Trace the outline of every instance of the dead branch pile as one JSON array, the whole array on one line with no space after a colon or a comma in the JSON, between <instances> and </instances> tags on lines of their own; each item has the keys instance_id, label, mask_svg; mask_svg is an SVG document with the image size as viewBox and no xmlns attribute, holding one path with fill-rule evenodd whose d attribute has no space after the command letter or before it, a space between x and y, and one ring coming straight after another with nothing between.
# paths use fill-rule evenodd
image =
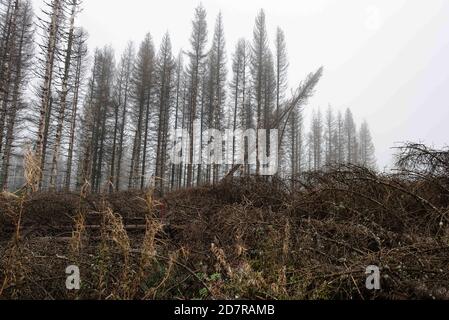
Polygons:
<instances>
[{"instance_id":1,"label":"dead branch pile","mask_svg":"<svg viewBox=\"0 0 449 320\"><path fill-rule=\"evenodd\" d=\"M255 299L449 299L449 159L447 151L435 151L419 145L409 145L399 150L398 171L391 174L379 174L364 168L349 165L331 168L323 172L305 174L295 182L260 178L230 179L215 187L206 187L176 192L158 200L150 190L147 194L125 193L100 196L70 194L0 195L0 298L59 299L188 299L196 298ZM68 291L65 287L65 267L76 264L81 270L82 286L80 291ZM381 269L381 291L367 291L365 269L373 264Z\"/></svg>"}]
</instances>

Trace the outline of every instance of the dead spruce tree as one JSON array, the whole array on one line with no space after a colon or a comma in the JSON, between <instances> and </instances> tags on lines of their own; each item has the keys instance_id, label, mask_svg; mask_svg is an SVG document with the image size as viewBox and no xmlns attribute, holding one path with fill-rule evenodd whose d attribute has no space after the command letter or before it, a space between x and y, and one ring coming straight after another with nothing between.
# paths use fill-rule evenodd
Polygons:
<instances>
[{"instance_id":1,"label":"dead spruce tree","mask_svg":"<svg viewBox=\"0 0 449 320\"><path fill-rule=\"evenodd\" d=\"M192 21L193 28L190 40L191 49L188 53L189 61L189 65L187 71L187 76L189 80L189 101L187 113L187 124L190 137L188 149L187 166L187 178L186 183L187 187L191 187L193 183L194 169L193 165L194 157L194 128L195 122L198 118L198 107L201 79L203 75L204 65L204 61L207 56L205 53L205 49L207 40L207 32L206 11L201 5L195 9L195 16L193 22Z\"/></svg>"},{"instance_id":2,"label":"dead spruce tree","mask_svg":"<svg viewBox=\"0 0 449 320\"><path fill-rule=\"evenodd\" d=\"M272 60L272 56L270 57L266 27L266 20L264 11L262 9L256 19L253 35L253 40L251 50L251 68L253 92L253 98L255 102L256 112L256 129L269 129L264 125L267 120L265 116L268 114L268 103L267 99L269 95L267 86L270 78L267 73L267 72L271 71L269 64ZM261 165L259 155L259 138L257 134L256 139L256 175L260 174Z\"/></svg>"},{"instance_id":3,"label":"dead spruce tree","mask_svg":"<svg viewBox=\"0 0 449 320\"><path fill-rule=\"evenodd\" d=\"M224 109L226 101L227 63L225 45L224 28L222 14L220 13L217 18L216 23L211 50L209 51L207 71L208 75L206 80L207 100L206 116L206 127L209 129L224 130L224 117L225 119ZM215 164L213 167L211 173L211 166L208 164L207 177L207 183L211 182L210 177L215 185L219 179L219 165ZM201 175L201 165L198 166L198 184L202 182ZM208 136L206 143L213 143Z\"/></svg>"},{"instance_id":4,"label":"dead spruce tree","mask_svg":"<svg viewBox=\"0 0 449 320\"><path fill-rule=\"evenodd\" d=\"M276 116L279 117L280 107L284 101L286 92L288 85L288 69L289 65L287 55L287 50L285 38L285 35L282 29L278 27L276 31L275 44L275 60L276 102ZM285 142L285 137L279 137L279 146L278 159L285 159L286 147L284 144ZM282 168L281 167L282 161L278 161L278 169ZM292 145L293 146L295 142L293 140ZM294 135L292 135L292 139L294 139Z\"/></svg>"},{"instance_id":5,"label":"dead spruce tree","mask_svg":"<svg viewBox=\"0 0 449 320\"><path fill-rule=\"evenodd\" d=\"M87 33L82 29L78 29L75 31L74 48L74 54L75 64L72 66L73 70L73 89L71 95L71 107L69 121L69 134L66 170L64 184L65 191L69 191L72 185L73 165L73 161L75 150L75 142L79 111L80 99L83 91L85 72L86 74L87 56L87 47L86 43L87 39Z\"/></svg>"},{"instance_id":6,"label":"dead spruce tree","mask_svg":"<svg viewBox=\"0 0 449 320\"><path fill-rule=\"evenodd\" d=\"M0 129L0 147L1 160L0 183L0 190L7 190L9 177L10 165L14 150L19 139L18 133L25 121L23 113L28 104L25 100L25 90L29 80L29 76L33 51L33 37L34 35L32 22L33 14L32 6L30 1L20 1L18 11L15 11L17 17L13 19L17 25L14 29L14 34L10 35L12 44L10 48L11 51L7 54L9 74L10 78L8 85L11 88L7 90L8 94L2 95L1 105L6 107L4 116L5 120ZM4 150L1 148L4 144ZM5 136L3 144L3 136Z\"/></svg>"},{"instance_id":7,"label":"dead spruce tree","mask_svg":"<svg viewBox=\"0 0 449 320\"><path fill-rule=\"evenodd\" d=\"M150 114L154 105L153 103L154 93L154 74L155 58L154 47L151 36L148 33L141 45L136 58L134 70L132 78L132 97L133 101L131 115L131 122L134 133L130 171L129 180L129 188L134 189L138 188L143 189L145 185L146 171L146 164L148 153L149 128Z\"/></svg>"},{"instance_id":8,"label":"dead spruce tree","mask_svg":"<svg viewBox=\"0 0 449 320\"><path fill-rule=\"evenodd\" d=\"M332 109L330 105L326 111L325 126L325 163L326 165L330 165L336 163L335 146L334 131L335 123L334 114Z\"/></svg>"},{"instance_id":9,"label":"dead spruce tree","mask_svg":"<svg viewBox=\"0 0 449 320\"><path fill-rule=\"evenodd\" d=\"M173 102L173 87L175 76L175 71L176 65L172 53L172 47L169 34L168 33L163 37L161 46L158 55L156 65L156 100L158 104L158 111L156 116L157 120L157 135L156 158L156 166L155 175L157 179L156 184L160 192L163 193L165 188L165 178L168 167L167 166L169 128L171 109Z\"/></svg>"},{"instance_id":10,"label":"dead spruce tree","mask_svg":"<svg viewBox=\"0 0 449 320\"><path fill-rule=\"evenodd\" d=\"M289 65L287 55L287 50L286 46L285 35L282 29L278 27L276 32L275 47L275 58L276 80L276 113L279 114L280 108L285 98L285 95L288 84L288 69Z\"/></svg>"},{"instance_id":11,"label":"dead spruce tree","mask_svg":"<svg viewBox=\"0 0 449 320\"><path fill-rule=\"evenodd\" d=\"M336 122L334 135L336 152L337 163L342 164L345 162L345 155L344 151L345 151L344 143L345 139L344 132L344 119L342 114L341 111L338 111Z\"/></svg>"},{"instance_id":12,"label":"dead spruce tree","mask_svg":"<svg viewBox=\"0 0 449 320\"><path fill-rule=\"evenodd\" d=\"M368 168L375 169L376 167L375 149L370 130L366 119L362 124L359 131L359 156L358 161L359 159L359 164L363 166Z\"/></svg>"},{"instance_id":13,"label":"dead spruce tree","mask_svg":"<svg viewBox=\"0 0 449 320\"><path fill-rule=\"evenodd\" d=\"M322 115L321 110L313 110L312 120L311 127L311 135L310 148L312 148L313 159L313 163L312 170L316 171L320 170L323 164L322 160L323 156L323 119Z\"/></svg>"},{"instance_id":14,"label":"dead spruce tree","mask_svg":"<svg viewBox=\"0 0 449 320\"><path fill-rule=\"evenodd\" d=\"M63 71L61 79L61 86L59 94L59 100L55 139L53 146L53 150L50 180L50 186L51 190L56 190L57 186L58 165L61 151L61 145L63 130L68 108L68 97L71 89L77 86L69 82L75 78L71 75L72 67L72 62L74 59L75 25L75 19L80 9L80 0L67 0L66 7L65 9L69 11L69 24L68 29L64 37L66 41L64 51Z\"/></svg>"},{"instance_id":15,"label":"dead spruce tree","mask_svg":"<svg viewBox=\"0 0 449 320\"><path fill-rule=\"evenodd\" d=\"M301 175L303 167L304 147L304 133L303 114L301 108L299 111L295 110L292 114L290 120L290 124L291 132L290 130L291 148L291 177L293 182Z\"/></svg>"},{"instance_id":16,"label":"dead spruce tree","mask_svg":"<svg viewBox=\"0 0 449 320\"><path fill-rule=\"evenodd\" d=\"M64 21L64 0L54 0L47 4L47 8L43 12L45 17L39 20L39 25L44 36L43 43L39 45L40 51L40 65L37 69L37 75L41 83L37 89L38 103L38 117L36 147L36 159L40 164L40 169L39 188L42 188L42 182L46 164L46 155L48 139L48 135L51 117L51 110L53 102L54 91L54 83L55 67L59 58L59 54L58 47L61 41L61 31Z\"/></svg>"},{"instance_id":17,"label":"dead spruce tree","mask_svg":"<svg viewBox=\"0 0 449 320\"><path fill-rule=\"evenodd\" d=\"M110 168L111 168L110 177L111 184L115 184L115 191L119 191L122 185L124 174L122 171L124 158L126 149L125 150L126 128L128 119L131 90L131 77L134 61L134 45L129 43L123 54L118 68L118 72L114 92L114 128L112 156Z\"/></svg>"},{"instance_id":18,"label":"dead spruce tree","mask_svg":"<svg viewBox=\"0 0 449 320\"><path fill-rule=\"evenodd\" d=\"M345 113L343 129L344 132L345 154L346 163L351 164L358 164L358 152L357 133L357 129L356 124L354 120L352 111L348 108Z\"/></svg>"},{"instance_id":19,"label":"dead spruce tree","mask_svg":"<svg viewBox=\"0 0 449 320\"><path fill-rule=\"evenodd\" d=\"M185 75L183 61L183 56L182 52L180 52L176 61L176 73L174 83L175 81L175 100L174 125L174 129L176 130L180 129L180 125L182 121L183 114L183 110L185 91ZM171 166L170 189L173 190L178 187L181 182L180 173L182 169L182 164L178 164L172 163ZM174 141L172 154L174 158L176 150L175 145L182 142L183 137L173 136ZM176 155L180 157L180 154Z\"/></svg>"},{"instance_id":20,"label":"dead spruce tree","mask_svg":"<svg viewBox=\"0 0 449 320\"><path fill-rule=\"evenodd\" d=\"M232 60L232 69L233 73L232 80L230 84L230 89L233 105L233 111L232 128L235 133L238 128L245 130L250 129L251 125L248 121L250 121L253 115L245 116L248 98L247 94L248 92L248 83L249 53L249 48L245 39L240 39L237 44ZM237 137L233 135L232 148L232 166L235 166L237 147L241 147L242 141L237 141Z\"/></svg>"},{"instance_id":21,"label":"dead spruce tree","mask_svg":"<svg viewBox=\"0 0 449 320\"><path fill-rule=\"evenodd\" d=\"M99 192L104 183L108 182L109 174L108 160L111 152L111 124L113 121L111 116L112 112L113 99L112 95L115 70L114 51L109 47L96 50L92 74L89 80L88 91L82 117L82 128L81 141L82 147L80 177L79 184L84 185L85 182L89 182L91 189L95 192Z\"/></svg>"},{"instance_id":22,"label":"dead spruce tree","mask_svg":"<svg viewBox=\"0 0 449 320\"><path fill-rule=\"evenodd\" d=\"M4 133L8 109L8 103L10 99L11 87L13 72L12 68L17 37L16 37L18 29L21 2L18 0L10 0L2 5L1 19L2 18L1 30L0 69L0 155L3 149Z\"/></svg>"}]
</instances>

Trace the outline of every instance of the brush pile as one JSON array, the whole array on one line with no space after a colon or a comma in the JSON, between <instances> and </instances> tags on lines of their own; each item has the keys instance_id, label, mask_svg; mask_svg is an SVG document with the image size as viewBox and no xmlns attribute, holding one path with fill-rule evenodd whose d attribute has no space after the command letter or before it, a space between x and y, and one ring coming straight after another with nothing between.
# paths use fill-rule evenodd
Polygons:
<instances>
[{"instance_id":1,"label":"brush pile","mask_svg":"<svg viewBox=\"0 0 449 320\"><path fill-rule=\"evenodd\" d=\"M349 165L330 168L324 172L306 173L298 181L256 178L236 178L212 187L204 187L174 192L161 199L151 190L146 193L131 192L105 195L35 193L31 195L0 194L0 299L449 299L449 152L429 149L421 145L407 145L399 150L396 173L379 174L365 168ZM66 267L78 265L81 275L81 290L72 291L66 289ZM366 287L367 269L370 265L380 268L381 290L369 291Z\"/></svg>"}]
</instances>

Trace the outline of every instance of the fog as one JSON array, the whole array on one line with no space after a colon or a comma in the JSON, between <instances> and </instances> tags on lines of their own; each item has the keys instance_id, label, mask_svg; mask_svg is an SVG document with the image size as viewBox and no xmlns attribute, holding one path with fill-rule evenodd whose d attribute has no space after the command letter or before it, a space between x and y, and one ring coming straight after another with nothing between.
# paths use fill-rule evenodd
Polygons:
<instances>
[{"instance_id":1,"label":"fog","mask_svg":"<svg viewBox=\"0 0 449 320\"><path fill-rule=\"evenodd\" d=\"M290 87L294 87L310 72L322 65L325 69L325 75L306 109L320 108L324 111L329 104L338 109L351 108L358 122L365 119L369 122L377 152L377 157L381 168L390 164L395 143L403 141L419 141L442 147L447 140L447 120L449 116L449 67L447 61L449 53L449 2L445 0L422 1L418 0L303 0L299 1L285 0L269 1L203 0L203 4L208 13L210 39L216 16L221 9L224 17L228 56L233 52L237 40L241 37L251 38L255 15L261 7L265 9L272 42L277 25L285 30L290 61L289 78ZM93 0L85 1L79 24L87 29L90 35L89 44L90 49L109 44L115 48L118 56L129 40L139 43L146 33L150 31L157 45L167 29L171 35L175 50L188 48L193 10L200 3L196 1ZM39 8L42 0L33 0L34 7Z\"/></svg>"}]
</instances>

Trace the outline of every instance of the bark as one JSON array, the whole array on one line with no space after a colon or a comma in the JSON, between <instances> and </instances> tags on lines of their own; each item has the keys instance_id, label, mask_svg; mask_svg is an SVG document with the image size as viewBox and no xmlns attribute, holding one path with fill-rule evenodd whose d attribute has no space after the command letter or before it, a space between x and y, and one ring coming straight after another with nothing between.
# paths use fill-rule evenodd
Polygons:
<instances>
[{"instance_id":1,"label":"bark","mask_svg":"<svg viewBox=\"0 0 449 320\"><path fill-rule=\"evenodd\" d=\"M119 140L118 149L117 153L118 153L117 167L116 176L116 189L117 193L120 190L120 186L121 170L123 155L123 149L125 130L126 122L126 118L128 102L129 77L129 68L127 72L127 77L125 82L125 86L124 90L125 90L124 104L122 108L121 123Z\"/></svg>"},{"instance_id":2,"label":"bark","mask_svg":"<svg viewBox=\"0 0 449 320\"><path fill-rule=\"evenodd\" d=\"M65 190L70 191L73 162L73 158L76 128L78 109L79 94L81 83L82 61L83 57L82 46L80 43L80 49L77 53L77 62L75 74L75 82L73 98L72 107L72 112L70 122L70 133L68 154L67 161L67 168L65 180ZM82 41L82 39L79 40Z\"/></svg>"},{"instance_id":3,"label":"bark","mask_svg":"<svg viewBox=\"0 0 449 320\"><path fill-rule=\"evenodd\" d=\"M0 68L0 102L1 106L0 115L0 153L2 152L3 146L5 121L7 117L7 107L10 96L12 69L15 41L15 37L17 26L17 19L19 12L19 1L15 0L12 9L10 3L8 6L7 18L5 22L4 46Z\"/></svg>"},{"instance_id":4,"label":"bark","mask_svg":"<svg viewBox=\"0 0 449 320\"><path fill-rule=\"evenodd\" d=\"M11 154L14 138L14 132L16 125L17 113L19 108L20 98L20 92L22 83L23 71L22 73L23 65L23 48L25 39L27 12L23 12L23 20L16 60L16 65L15 78L12 96L12 101L9 113L8 123L6 129L6 133L5 148L2 159L2 164L0 182L0 190L7 190L8 188L9 169L10 165ZM0 135L0 141L3 139ZM1 132L4 131L0 128Z\"/></svg>"},{"instance_id":5,"label":"bark","mask_svg":"<svg viewBox=\"0 0 449 320\"><path fill-rule=\"evenodd\" d=\"M41 96L41 102L39 116L38 133L36 147L36 157L39 162L40 160L40 167L39 188L42 186L42 182L45 165L45 160L46 144L48 140L48 131L50 110L51 88L53 82L54 66L55 58L57 53L56 52L57 40L59 27L58 22L61 12L61 0L53 0L52 5L51 21L49 28L48 43L46 49L45 68Z\"/></svg>"},{"instance_id":6,"label":"bark","mask_svg":"<svg viewBox=\"0 0 449 320\"><path fill-rule=\"evenodd\" d=\"M52 164L50 184L50 188L55 191L57 187L58 163L60 155L61 144L63 129L64 121L66 116L67 102L67 98L69 91L69 82L70 70L72 58L72 51L74 38L75 20L76 12L78 4L77 3L78 0L73 0L71 4L70 27L69 26L68 39L65 58L64 67L64 73L62 81L62 88L60 96L60 102L56 133L54 145Z\"/></svg>"}]
</instances>

